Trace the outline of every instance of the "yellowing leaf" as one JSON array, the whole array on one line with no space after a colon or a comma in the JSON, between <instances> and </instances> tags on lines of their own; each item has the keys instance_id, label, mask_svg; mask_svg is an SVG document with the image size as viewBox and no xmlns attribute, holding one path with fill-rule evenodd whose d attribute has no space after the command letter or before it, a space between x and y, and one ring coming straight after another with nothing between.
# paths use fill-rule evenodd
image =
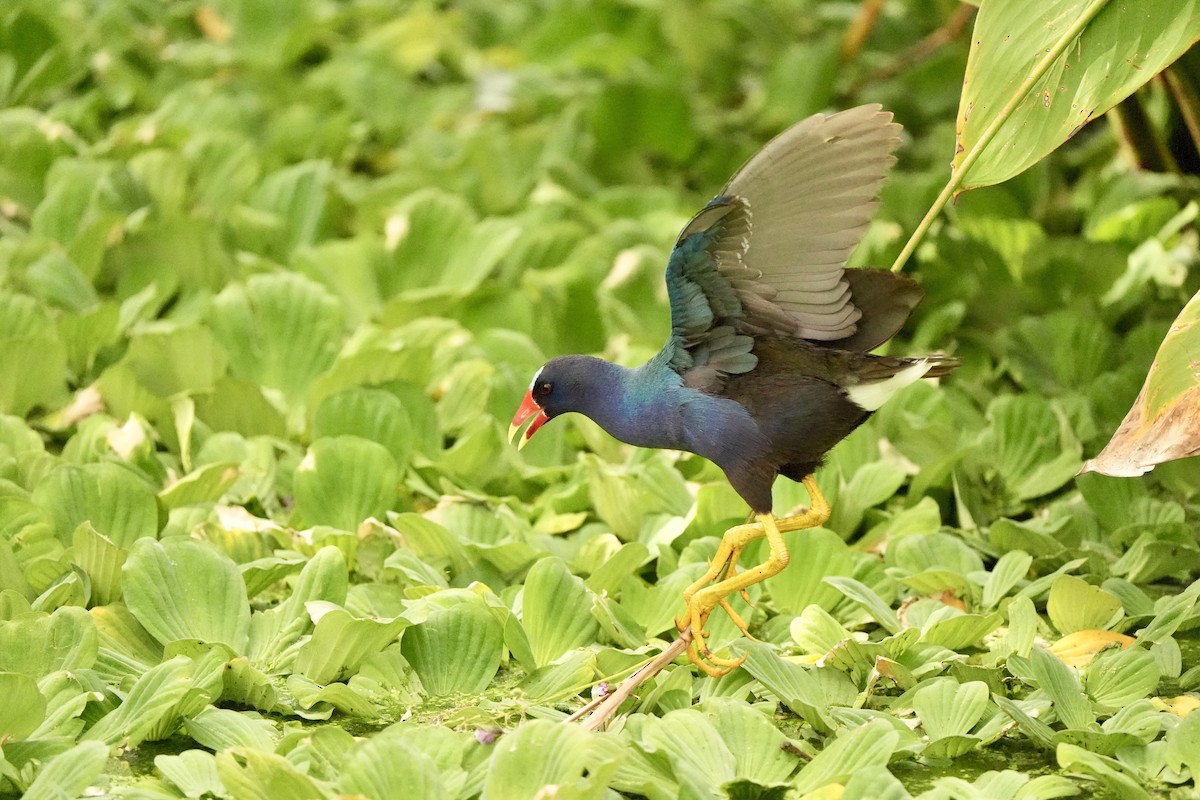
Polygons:
<instances>
[{"instance_id":1,"label":"yellowing leaf","mask_svg":"<svg viewBox=\"0 0 1200 800\"><path fill-rule=\"evenodd\" d=\"M1063 637L1049 647L1050 651L1069 666L1078 668L1088 664L1098 652L1116 645L1126 649L1136 641L1133 637L1112 631L1090 629L1076 631Z\"/></svg>"},{"instance_id":2,"label":"yellowing leaf","mask_svg":"<svg viewBox=\"0 0 1200 800\"><path fill-rule=\"evenodd\" d=\"M1158 351L1141 390L1132 407L1108 443L1096 457L1085 462L1081 472L1093 471L1114 476L1132 477L1144 474L1165 461L1200 455L1200 361L1196 358L1200 349L1200 291L1187 304L1173 323Z\"/></svg>"},{"instance_id":3,"label":"yellowing leaf","mask_svg":"<svg viewBox=\"0 0 1200 800\"><path fill-rule=\"evenodd\" d=\"M844 785L839 783L827 785L817 790L803 795L802 800L840 800L845 791Z\"/></svg>"},{"instance_id":4,"label":"yellowing leaf","mask_svg":"<svg viewBox=\"0 0 1200 800\"><path fill-rule=\"evenodd\" d=\"M1170 698L1154 698L1152 701L1156 707L1181 717L1185 717L1200 707L1200 698L1195 695L1189 694Z\"/></svg>"}]
</instances>

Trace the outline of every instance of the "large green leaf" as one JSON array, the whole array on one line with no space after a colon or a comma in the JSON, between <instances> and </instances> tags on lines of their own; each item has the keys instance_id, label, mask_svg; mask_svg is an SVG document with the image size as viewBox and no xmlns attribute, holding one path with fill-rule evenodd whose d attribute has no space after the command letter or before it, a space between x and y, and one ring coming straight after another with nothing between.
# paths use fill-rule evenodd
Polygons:
<instances>
[{"instance_id":1,"label":"large green leaf","mask_svg":"<svg viewBox=\"0 0 1200 800\"><path fill-rule=\"evenodd\" d=\"M187 797L201 797L208 794L218 797L224 790L217 772L215 759L212 753L194 749L185 751L177 755L159 755L154 757L154 766Z\"/></svg>"},{"instance_id":2,"label":"large green leaf","mask_svg":"<svg viewBox=\"0 0 1200 800\"><path fill-rule=\"evenodd\" d=\"M88 575L91 583L90 602L94 605L105 605L120 598L120 581L121 569L128 555L127 551L116 546L112 540L98 532L91 523L84 521L76 530L73 537L74 562Z\"/></svg>"},{"instance_id":3,"label":"large green leaf","mask_svg":"<svg viewBox=\"0 0 1200 800\"><path fill-rule=\"evenodd\" d=\"M232 284L214 299L208 323L229 356L230 371L236 377L279 390L291 403L301 397L314 378L332 364L342 337L343 313L335 297L320 285L293 273L280 272L253 276L244 285Z\"/></svg>"},{"instance_id":4,"label":"large green leaf","mask_svg":"<svg viewBox=\"0 0 1200 800\"><path fill-rule=\"evenodd\" d=\"M786 784L799 765L799 760L786 747L787 737L772 724L768 716L736 699L728 698L715 698L705 703L704 710L734 757L736 778L750 781L762 787Z\"/></svg>"},{"instance_id":5,"label":"large green leaf","mask_svg":"<svg viewBox=\"0 0 1200 800\"><path fill-rule=\"evenodd\" d=\"M953 165L960 170L966 157L1034 69L1058 42L1066 45L1042 77L1033 84L963 178L962 189L995 184L1015 176L1050 153L1086 123L1104 113L1172 62L1200 37L1200 4L1195 0L1148 0L1135 4L1097 0L1006 0L982 2L974 28L957 123L957 145ZM1063 42L1064 35L1079 21L1087 22L1081 32ZM1100 10L1089 23L1087 14L1099 5Z\"/></svg>"},{"instance_id":6,"label":"large green leaf","mask_svg":"<svg viewBox=\"0 0 1200 800\"><path fill-rule=\"evenodd\" d=\"M107 714L86 732L85 738L114 745L125 741L131 748L146 740L154 740L168 737L178 729L184 717L196 714L219 696L223 666L219 657L206 657L198 661L180 655L158 664L137 679L121 705Z\"/></svg>"},{"instance_id":7,"label":"large green leaf","mask_svg":"<svg viewBox=\"0 0 1200 800\"><path fill-rule=\"evenodd\" d=\"M836 781L841 782L847 780L857 771L869 767L886 765L899 741L899 735L886 722L876 721L843 733L816 756L802 770L793 786L796 791L811 791Z\"/></svg>"},{"instance_id":8,"label":"large green leaf","mask_svg":"<svg viewBox=\"0 0 1200 800\"><path fill-rule=\"evenodd\" d=\"M37 777L21 796L25 800L56 800L81 796L101 773L108 759L109 749L101 742L83 742L56 756L43 766Z\"/></svg>"},{"instance_id":9,"label":"large green leaf","mask_svg":"<svg viewBox=\"0 0 1200 800\"><path fill-rule=\"evenodd\" d=\"M831 530L819 528L791 533L786 538L789 549L803 557L794 557L787 568L766 582L770 588L772 600L784 610L796 614L814 604L830 611L843 600L842 592L823 580L830 576L850 577L854 573L855 556L842 538Z\"/></svg>"},{"instance_id":10,"label":"large green leaf","mask_svg":"<svg viewBox=\"0 0 1200 800\"><path fill-rule=\"evenodd\" d=\"M91 668L96 661L98 644L97 629L88 613L81 608L65 605L52 613L30 612L0 622L0 671L21 673L38 680L55 671Z\"/></svg>"},{"instance_id":11,"label":"large green leaf","mask_svg":"<svg viewBox=\"0 0 1200 800\"><path fill-rule=\"evenodd\" d=\"M186 639L223 643L238 653L245 652L250 621L250 612L245 585L233 561L210 545L189 539L170 538L160 542L148 539L138 540L123 568L123 583L125 602L138 621L163 645Z\"/></svg>"},{"instance_id":12,"label":"large green leaf","mask_svg":"<svg viewBox=\"0 0 1200 800\"><path fill-rule=\"evenodd\" d=\"M415 800L440 800L448 796L435 762L417 748L395 736L378 736L357 746L345 766L340 783L343 792L372 798L403 797Z\"/></svg>"},{"instance_id":13,"label":"large green leaf","mask_svg":"<svg viewBox=\"0 0 1200 800\"><path fill-rule=\"evenodd\" d=\"M402 652L417 674L426 693L435 697L459 693L479 694L488 686L499 668L503 641L502 630L496 618L480 602L464 601L447 608L436 609L422 622L405 631L402 640Z\"/></svg>"},{"instance_id":14,"label":"large green leaf","mask_svg":"<svg viewBox=\"0 0 1200 800\"><path fill-rule=\"evenodd\" d=\"M560 559L548 558L537 562L527 575L522 600L522 625L527 634L537 665L542 666L555 660L565 652L593 641L598 631L598 626L591 612L592 602L587 589L579 578L573 576Z\"/></svg>"},{"instance_id":15,"label":"large green leaf","mask_svg":"<svg viewBox=\"0 0 1200 800\"><path fill-rule=\"evenodd\" d=\"M642 747L652 754L659 754L669 760L676 780L683 786L719 787L736 779L736 764L730 748L707 717L695 709L685 708L673 711L661 718L648 720L644 734Z\"/></svg>"},{"instance_id":16,"label":"large green leaf","mask_svg":"<svg viewBox=\"0 0 1200 800\"><path fill-rule=\"evenodd\" d=\"M141 385L159 397L167 398L184 393L201 393L211 391L215 383L226 371L227 357L209 329L198 325L184 326L161 323L139 329L130 341L127 356L128 362Z\"/></svg>"},{"instance_id":17,"label":"large green leaf","mask_svg":"<svg viewBox=\"0 0 1200 800\"><path fill-rule=\"evenodd\" d=\"M273 753L255 750L232 750L218 753L216 759L218 776L226 791L239 800L319 800L333 795L322 790L308 775L284 757Z\"/></svg>"},{"instance_id":18,"label":"large green leaf","mask_svg":"<svg viewBox=\"0 0 1200 800\"><path fill-rule=\"evenodd\" d=\"M379 443L388 449L401 473L406 468L413 449L413 437L412 424L401 400L394 394L382 390L359 388L336 393L323 399L316 409L313 421L313 439L345 435L353 435Z\"/></svg>"},{"instance_id":19,"label":"large green leaf","mask_svg":"<svg viewBox=\"0 0 1200 800\"><path fill-rule=\"evenodd\" d=\"M25 738L40 726L46 717L47 703L33 678L27 675L13 672L0 672L0 689L6 701L0 709L0 736L7 740Z\"/></svg>"},{"instance_id":20,"label":"large green leaf","mask_svg":"<svg viewBox=\"0 0 1200 800\"><path fill-rule=\"evenodd\" d=\"M327 525L348 531L355 531L369 517L383 517L397 500L399 475L395 459L383 445L355 436L337 436L318 440L312 444L305 458L297 468L294 479L297 513L306 525Z\"/></svg>"},{"instance_id":21,"label":"large green leaf","mask_svg":"<svg viewBox=\"0 0 1200 800\"><path fill-rule=\"evenodd\" d=\"M622 748L612 741L605 741L598 735L575 726L561 725L542 720L533 720L521 726L516 732L506 735L497 743L488 768L484 791L489 800L520 800L540 796L552 796L572 800L598 800L606 795L609 780L623 757Z\"/></svg>"},{"instance_id":22,"label":"large green leaf","mask_svg":"<svg viewBox=\"0 0 1200 800\"><path fill-rule=\"evenodd\" d=\"M33 499L48 510L54 517L56 534L63 543L71 542L77 527L84 522L90 522L95 530L107 537L118 547L126 549L142 538L155 536L159 529L159 509L153 490L131 470L115 463L103 462L79 466L63 464L48 475L34 488Z\"/></svg>"},{"instance_id":23,"label":"large green leaf","mask_svg":"<svg viewBox=\"0 0 1200 800\"><path fill-rule=\"evenodd\" d=\"M396 636L409 624L409 620L400 617L389 619L360 619L345 610L326 602L315 601L309 604L310 613L317 617L312 637L299 649L294 668L296 673L307 677L319 684L326 684L349 677L371 655L382 650L395 640Z\"/></svg>"},{"instance_id":24,"label":"large green leaf","mask_svg":"<svg viewBox=\"0 0 1200 800\"><path fill-rule=\"evenodd\" d=\"M986 708L989 695L987 684L977 681L962 684L948 680L939 680L920 687L913 696L913 707L931 740L961 735L969 732L981 718Z\"/></svg>"},{"instance_id":25,"label":"large green leaf","mask_svg":"<svg viewBox=\"0 0 1200 800\"><path fill-rule=\"evenodd\" d=\"M1062 575L1055 579L1051 587L1047 605L1047 613L1055 627L1064 635L1082 630L1111 628L1124 614L1119 599L1100 588L1091 585L1076 576Z\"/></svg>"}]
</instances>

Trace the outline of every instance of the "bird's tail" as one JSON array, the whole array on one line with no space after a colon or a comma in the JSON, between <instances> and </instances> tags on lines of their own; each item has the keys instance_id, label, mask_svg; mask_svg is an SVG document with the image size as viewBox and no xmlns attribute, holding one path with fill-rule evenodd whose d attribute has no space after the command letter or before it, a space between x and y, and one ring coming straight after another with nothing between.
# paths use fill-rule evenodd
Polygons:
<instances>
[{"instance_id":1,"label":"bird's tail","mask_svg":"<svg viewBox=\"0 0 1200 800\"><path fill-rule=\"evenodd\" d=\"M875 411L903 388L923 378L941 377L960 365L960 361L952 357L936 354L913 357L869 356L871 369L860 370L857 375L859 382L845 387L848 397L858 406L869 411Z\"/></svg>"},{"instance_id":2,"label":"bird's tail","mask_svg":"<svg viewBox=\"0 0 1200 800\"><path fill-rule=\"evenodd\" d=\"M913 360L923 360L930 364L930 369L923 377L928 378L932 378L944 376L961 365L961 361L955 357L938 354L932 354L912 359Z\"/></svg>"}]
</instances>

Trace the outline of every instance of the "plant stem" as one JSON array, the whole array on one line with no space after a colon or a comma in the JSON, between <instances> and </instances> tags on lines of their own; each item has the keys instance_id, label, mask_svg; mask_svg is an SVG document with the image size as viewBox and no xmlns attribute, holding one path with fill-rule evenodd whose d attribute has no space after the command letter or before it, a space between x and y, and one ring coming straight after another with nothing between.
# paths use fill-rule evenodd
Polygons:
<instances>
[{"instance_id":1,"label":"plant stem","mask_svg":"<svg viewBox=\"0 0 1200 800\"><path fill-rule=\"evenodd\" d=\"M958 189L970 169L1000 129L1016 109L1027 97L1036 84L1110 0L1093 0L1079 17L1049 49L987 127L956 169L952 169L951 178L919 224L891 267L891 271L897 272L902 269L933 222Z\"/></svg>"},{"instance_id":2,"label":"plant stem","mask_svg":"<svg viewBox=\"0 0 1200 800\"><path fill-rule=\"evenodd\" d=\"M679 638L654 659L637 670L624 681L611 693L599 702L593 701L568 718L567 722L574 722L590 711L589 716L580 724L591 731L599 730L616 712L623 702L631 696L636 688L659 672L685 651L692 639L690 627L685 629Z\"/></svg>"}]
</instances>

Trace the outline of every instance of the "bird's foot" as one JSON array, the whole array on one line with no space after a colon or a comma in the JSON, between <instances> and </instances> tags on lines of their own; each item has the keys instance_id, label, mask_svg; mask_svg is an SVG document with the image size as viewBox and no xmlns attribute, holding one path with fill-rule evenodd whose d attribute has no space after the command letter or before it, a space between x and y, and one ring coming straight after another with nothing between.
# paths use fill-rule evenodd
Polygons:
<instances>
[{"instance_id":1,"label":"bird's foot","mask_svg":"<svg viewBox=\"0 0 1200 800\"><path fill-rule=\"evenodd\" d=\"M731 659L716 655L708 646L707 635L704 627L713 609L718 605L722 607L742 632L750 639L746 623L732 608L725 597L708 588L698 592L688 600L688 608L683 616L687 621L685 628L691 627L692 639L687 651L690 661L711 677L719 677L744 663L745 657Z\"/></svg>"}]
</instances>

